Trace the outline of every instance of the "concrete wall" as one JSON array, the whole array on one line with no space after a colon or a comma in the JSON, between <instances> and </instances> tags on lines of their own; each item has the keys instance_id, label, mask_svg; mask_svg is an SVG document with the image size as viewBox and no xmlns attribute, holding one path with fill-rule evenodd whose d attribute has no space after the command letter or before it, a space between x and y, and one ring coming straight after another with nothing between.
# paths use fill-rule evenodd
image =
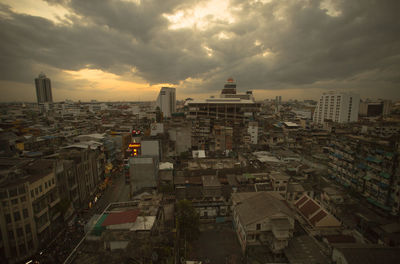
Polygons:
<instances>
[{"instance_id":1,"label":"concrete wall","mask_svg":"<svg viewBox=\"0 0 400 264\"><path fill-rule=\"evenodd\" d=\"M130 174L130 178L131 192L135 192L143 188L155 188L157 185L157 172L158 164L157 160L153 157L137 157L133 158L130 158L129 162L130 168L129 170Z\"/></svg>"},{"instance_id":2,"label":"concrete wall","mask_svg":"<svg viewBox=\"0 0 400 264\"><path fill-rule=\"evenodd\" d=\"M156 157L159 161L160 159L160 144L158 140L142 140L141 143L141 155L143 156L147 156Z\"/></svg>"}]
</instances>

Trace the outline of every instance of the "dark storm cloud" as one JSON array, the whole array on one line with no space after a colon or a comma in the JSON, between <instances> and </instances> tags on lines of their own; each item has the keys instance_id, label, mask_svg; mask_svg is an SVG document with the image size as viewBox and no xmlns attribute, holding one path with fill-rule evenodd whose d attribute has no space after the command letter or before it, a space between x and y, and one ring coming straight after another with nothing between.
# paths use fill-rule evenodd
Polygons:
<instances>
[{"instance_id":1,"label":"dark storm cloud","mask_svg":"<svg viewBox=\"0 0 400 264\"><path fill-rule=\"evenodd\" d=\"M330 16L327 10L321 9L321 1L292 1L276 0L265 4L239 0L230 2L234 23L228 23L215 16L208 16L209 25L204 31L187 28L172 30L168 29L169 21L163 16L188 7L200 1L142 1L139 5L129 1L71 0L45 0L54 5L61 5L72 13L67 18L68 23L55 23L43 18L15 13L2 4L0 15L0 46L1 52L0 79L32 83L32 77L37 75L37 64L47 65L62 70L78 70L84 68L100 69L117 74L125 74L135 67L136 73L150 83L179 83L190 77L204 80L193 86L187 84L187 93L219 90L225 79L230 76L235 77L243 89L280 89L313 86L321 82L334 83L344 81L361 92L365 81L383 80L388 93L393 93L399 85L400 53L400 23L396 13L400 8L399 2L386 0L366 1L362 0L332 1L332 6L340 15ZM212 56L208 56L205 46L212 50ZM218 37L222 31L229 39Z\"/></svg>"}]
</instances>

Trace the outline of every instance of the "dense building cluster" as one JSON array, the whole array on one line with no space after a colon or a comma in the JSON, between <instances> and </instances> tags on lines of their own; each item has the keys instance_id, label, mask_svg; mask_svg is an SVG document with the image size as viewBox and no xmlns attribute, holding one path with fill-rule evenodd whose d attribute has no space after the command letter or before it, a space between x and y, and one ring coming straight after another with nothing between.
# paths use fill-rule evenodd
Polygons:
<instances>
[{"instance_id":1,"label":"dense building cluster","mask_svg":"<svg viewBox=\"0 0 400 264\"><path fill-rule=\"evenodd\" d=\"M17 263L37 260L41 263L224 263L400 263L398 251L400 244L400 137L400 102L361 100L359 95L331 92L323 94L319 101L282 101L281 95L272 100L257 101L251 90L239 94L235 81L230 77L217 97L176 101L176 88L162 87L156 102L54 102L38 98L38 103L9 103L0 105L0 263ZM183 229L180 209L183 205L191 208L196 212L188 216ZM61 246L66 241L71 241L68 247Z\"/></svg>"}]
</instances>

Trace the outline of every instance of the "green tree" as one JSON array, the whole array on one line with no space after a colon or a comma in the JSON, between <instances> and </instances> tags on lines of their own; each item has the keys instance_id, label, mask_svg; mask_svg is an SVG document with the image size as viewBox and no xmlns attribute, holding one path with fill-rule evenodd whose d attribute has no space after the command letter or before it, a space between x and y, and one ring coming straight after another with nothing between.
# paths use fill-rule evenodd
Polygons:
<instances>
[{"instance_id":1,"label":"green tree","mask_svg":"<svg viewBox=\"0 0 400 264\"><path fill-rule=\"evenodd\" d=\"M178 202L177 205L177 227L180 237L185 239L188 241L193 241L197 239L200 233L199 226L199 216L191 202L185 199Z\"/></svg>"}]
</instances>

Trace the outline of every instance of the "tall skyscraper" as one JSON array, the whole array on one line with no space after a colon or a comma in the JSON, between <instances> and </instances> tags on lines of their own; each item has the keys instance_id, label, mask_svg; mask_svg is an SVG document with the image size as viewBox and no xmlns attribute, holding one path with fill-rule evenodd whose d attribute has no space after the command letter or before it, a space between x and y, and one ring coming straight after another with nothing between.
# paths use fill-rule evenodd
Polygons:
<instances>
[{"instance_id":1,"label":"tall skyscraper","mask_svg":"<svg viewBox=\"0 0 400 264\"><path fill-rule=\"evenodd\" d=\"M44 73L40 73L38 77L39 78L35 78L35 85L36 89L37 101L39 103L52 103L53 101L52 94L50 78L49 80Z\"/></svg>"},{"instance_id":2,"label":"tall skyscraper","mask_svg":"<svg viewBox=\"0 0 400 264\"><path fill-rule=\"evenodd\" d=\"M172 113L176 112L176 89L174 88L166 87L162 87L159 94L157 99L156 104L160 109L163 114L163 117L171 117Z\"/></svg>"},{"instance_id":3,"label":"tall skyscraper","mask_svg":"<svg viewBox=\"0 0 400 264\"><path fill-rule=\"evenodd\" d=\"M359 106L360 100L359 95L350 93L342 93L336 92L330 91L332 92L323 93L314 112L313 121L319 124L323 124L325 120L330 120L339 123L343 123L354 122L358 121Z\"/></svg>"}]
</instances>

